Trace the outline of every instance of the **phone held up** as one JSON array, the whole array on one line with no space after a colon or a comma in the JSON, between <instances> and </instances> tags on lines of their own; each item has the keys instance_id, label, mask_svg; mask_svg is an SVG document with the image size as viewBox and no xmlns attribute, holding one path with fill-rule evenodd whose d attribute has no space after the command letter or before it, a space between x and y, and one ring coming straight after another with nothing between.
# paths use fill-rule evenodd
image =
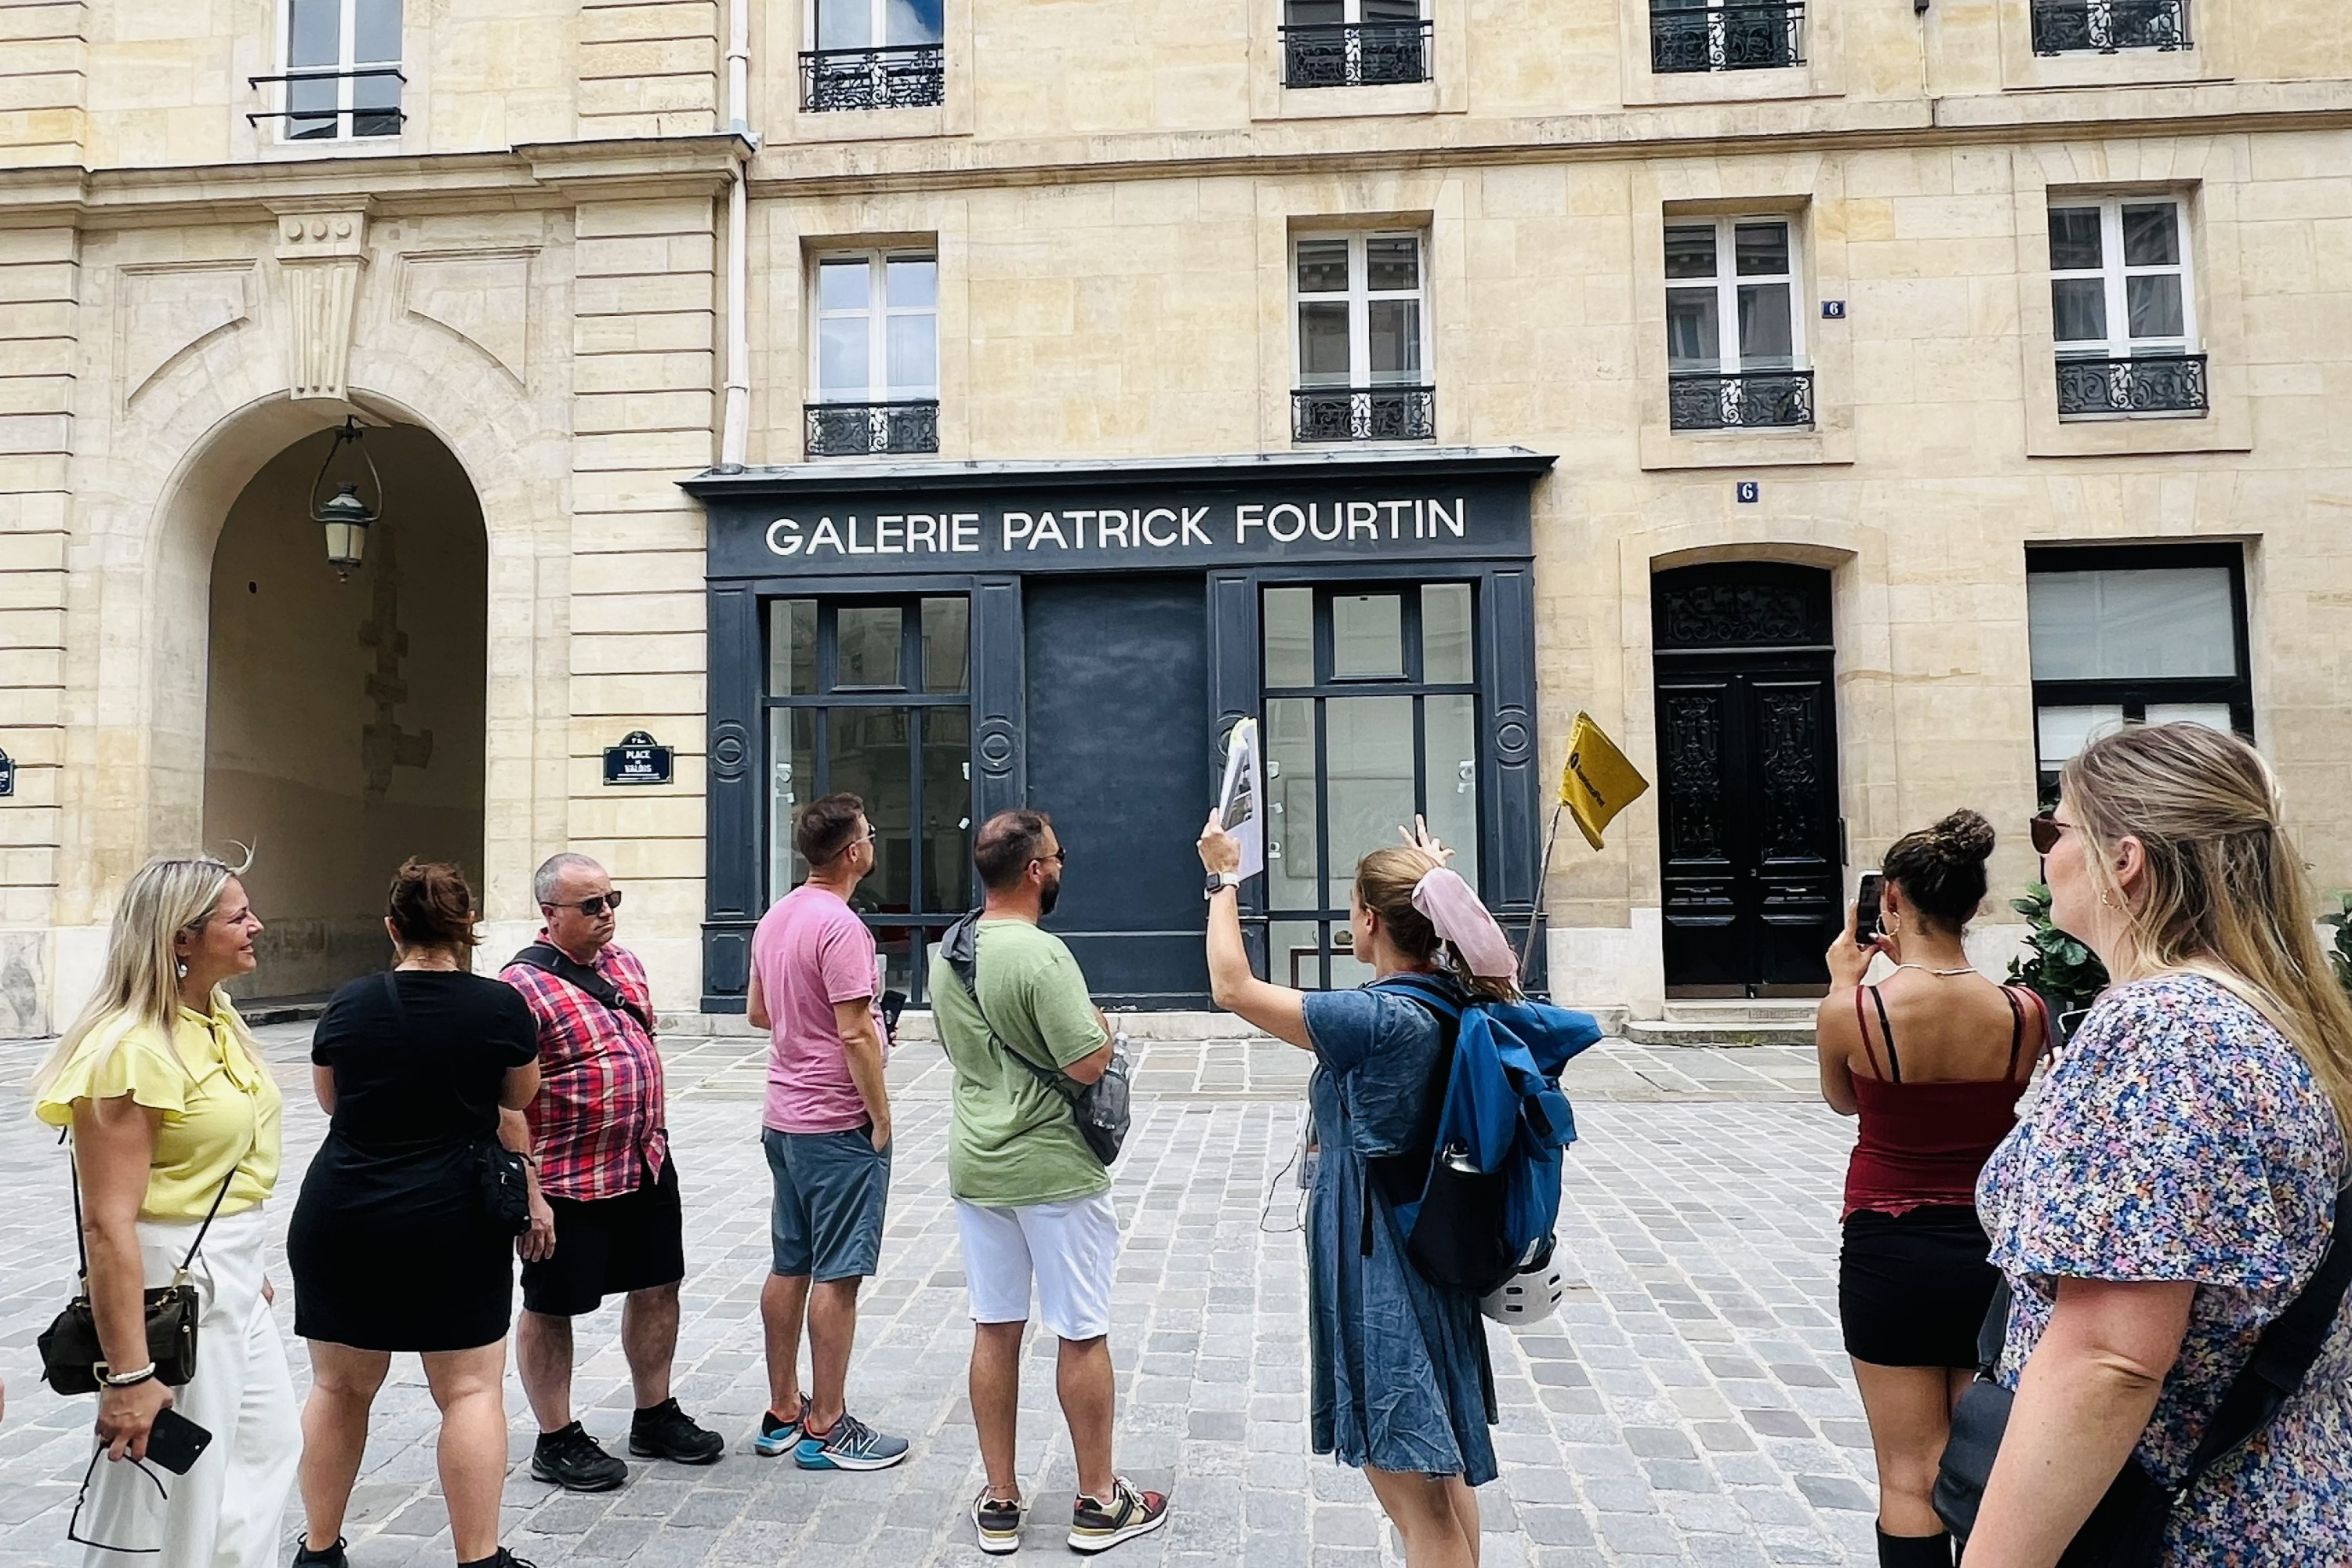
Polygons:
<instances>
[{"instance_id":1,"label":"phone held up","mask_svg":"<svg viewBox=\"0 0 2352 1568\"><path fill-rule=\"evenodd\" d=\"M1864 873L1860 880L1855 907L1854 932L1857 946L1866 949L1872 946L1879 934L1884 879L1881 873Z\"/></svg>"},{"instance_id":2,"label":"phone held up","mask_svg":"<svg viewBox=\"0 0 2352 1568\"><path fill-rule=\"evenodd\" d=\"M185 1476L213 1439L213 1434L168 1405L158 1413L151 1428L146 1448L146 1458L173 1473Z\"/></svg>"}]
</instances>

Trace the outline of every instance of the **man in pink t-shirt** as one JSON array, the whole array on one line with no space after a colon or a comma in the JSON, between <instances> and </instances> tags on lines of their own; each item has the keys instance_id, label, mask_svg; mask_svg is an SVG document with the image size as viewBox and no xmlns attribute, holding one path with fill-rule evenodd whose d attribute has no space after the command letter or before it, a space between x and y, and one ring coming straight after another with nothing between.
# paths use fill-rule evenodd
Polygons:
<instances>
[{"instance_id":1,"label":"man in pink t-shirt","mask_svg":"<svg viewBox=\"0 0 2352 1568\"><path fill-rule=\"evenodd\" d=\"M751 1023L772 1032L762 1140L772 1177L772 1266L761 1300L772 1399L754 1442L755 1452L771 1457L791 1450L802 1469L881 1469L905 1459L908 1440L876 1432L845 1410L845 1377L854 1342L859 1284L877 1270L889 1185L891 1122L884 1074L888 1048L877 1005L880 990L877 942L846 899L876 863L872 831L857 795L829 795L805 807L794 827L794 844L810 868L806 880L766 911L752 937L747 1010ZM812 1391L803 1398L799 1386L798 1354L803 1321L811 1345Z\"/></svg>"}]
</instances>

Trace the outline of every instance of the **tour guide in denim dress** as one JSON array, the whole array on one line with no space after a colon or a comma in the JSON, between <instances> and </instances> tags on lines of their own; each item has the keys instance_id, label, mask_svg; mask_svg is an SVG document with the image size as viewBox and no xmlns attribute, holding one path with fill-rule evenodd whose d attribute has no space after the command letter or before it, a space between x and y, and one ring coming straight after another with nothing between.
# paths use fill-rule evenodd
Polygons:
<instances>
[{"instance_id":1,"label":"tour guide in denim dress","mask_svg":"<svg viewBox=\"0 0 2352 1568\"><path fill-rule=\"evenodd\" d=\"M1305 993L1257 979L1247 962L1238 918L1239 846L1213 812L1199 841L1210 906L1206 956L1216 1005L1318 1058L1310 1095L1319 1160L1309 1197L1307 1236L1313 1448L1361 1469L1403 1540L1408 1568L1470 1568L1477 1557L1478 1511L1473 1489L1496 1478L1494 1391L1478 1298L1433 1284L1412 1264L1383 1195L1369 1192L1375 1211L1367 1225L1365 1155L1405 1151L1426 1125L1444 1037L1431 1008L1380 984L1393 974L1436 974L1455 985L1463 1001L1515 999L1517 964L1501 932L1418 820L1407 844L1375 850L1360 860L1350 898L1354 952L1372 963L1377 979L1363 990Z\"/></svg>"},{"instance_id":2,"label":"tour guide in denim dress","mask_svg":"<svg viewBox=\"0 0 2352 1568\"><path fill-rule=\"evenodd\" d=\"M2332 1207L2347 1172L2344 1125L2352 1113L2352 1014L2313 936L2310 891L2284 832L2269 769L2242 742L2193 725L2170 723L2105 736L2065 765L2056 811L2034 822L2057 926L2090 945L2115 976L1983 1172L1978 1195L1992 1251L2015 1290L1999 1379L2017 1394L1965 1556L1971 1568L2055 1562L2128 1457L2173 1486L2261 1333L2311 1281L2332 1238ZM2340 1308L2318 1360L2268 1426L2181 1494L2167 1522L2160 1563L2170 1568L2352 1568L2352 1304Z\"/></svg>"}]
</instances>

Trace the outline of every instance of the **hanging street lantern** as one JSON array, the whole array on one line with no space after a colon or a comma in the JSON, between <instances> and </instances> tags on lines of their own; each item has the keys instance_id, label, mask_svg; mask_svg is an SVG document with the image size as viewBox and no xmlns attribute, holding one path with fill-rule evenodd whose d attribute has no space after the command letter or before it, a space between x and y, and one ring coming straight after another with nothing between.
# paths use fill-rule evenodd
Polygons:
<instances>
[{"instance_id":1,"label":"hanging street lantern","mask_svg":"<svg viewBox=\"0 0 2352 1568\"><path fill-rule=\"evenodd\" d=\"M384 492L373 462L363 447L363 430L355 414L336 430L326 459L310 490L310 519L324 527L327 559L343 583L362 563L367 529L380 519ZM360 498L358 483L341 483L335 494L323 500L319 499L338 455L347 441L356 449L365 468L377 501L373 509Z\"/></svg>"}]
</instances>

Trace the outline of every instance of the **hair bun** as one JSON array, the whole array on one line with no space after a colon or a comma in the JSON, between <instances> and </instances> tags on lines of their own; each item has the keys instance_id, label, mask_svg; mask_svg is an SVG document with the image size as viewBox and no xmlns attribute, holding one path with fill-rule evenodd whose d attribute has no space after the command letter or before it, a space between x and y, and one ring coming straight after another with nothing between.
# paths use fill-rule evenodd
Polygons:
<instances>
[{"instance_id":1,"label":"hair bun","mask_svg":"<svg viewBox=\"0 0 2352 1568\"><path fill-rule=\"evenodd\" d=\"M1989 821L1975 810L1961 807L1928 829L1928 837L1940 857L1957 863L1980 862L1988 858L1995 847L1997 834Z\"/></svg>"}]
</instances>

